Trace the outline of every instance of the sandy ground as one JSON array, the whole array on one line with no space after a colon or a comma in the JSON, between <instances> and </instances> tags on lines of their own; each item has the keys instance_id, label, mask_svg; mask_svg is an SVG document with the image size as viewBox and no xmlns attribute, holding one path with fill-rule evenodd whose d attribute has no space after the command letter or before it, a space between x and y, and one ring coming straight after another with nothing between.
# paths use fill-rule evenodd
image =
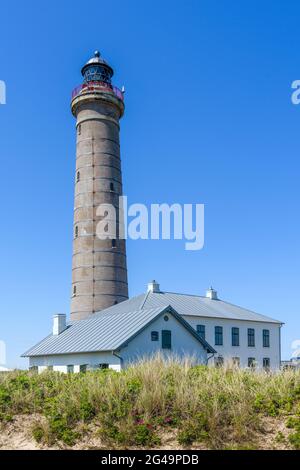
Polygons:
<instances>
[{"instance_id":1,"label":"sandy ground","mask_svg":"<svg viewBox=\"0 0 300 470\"><path fill-rule=\"evenodd\" d=\"M63 445L58 446L46 447L35 442L31 431L32 427L35 422L41 420L40 416L31 416L26 415L22 416L17 416L12 422L2 426L0 429L0 449L5 450L41 450L45 449L49 450L68 449L68 447ZM255 436L255 448L263 450L271 449L278 450L286 450L291 448L287 439L290 431L286 428L285 423L286 419L282 420L271 418L266 418L264 422L264 429ZM176 438L176 430L169 430L160 434L161 444L155 449L160 450L180 450L185 448L178 445ZM89 433L78 443L71 449L76 450L107 449L98 437L94 437L93 433ZM208 448L203 445L199 444L189 447L190 449L205 450ZM277 436L279 431L283 437L279 442Z\"/></svg>"}]
</instances>

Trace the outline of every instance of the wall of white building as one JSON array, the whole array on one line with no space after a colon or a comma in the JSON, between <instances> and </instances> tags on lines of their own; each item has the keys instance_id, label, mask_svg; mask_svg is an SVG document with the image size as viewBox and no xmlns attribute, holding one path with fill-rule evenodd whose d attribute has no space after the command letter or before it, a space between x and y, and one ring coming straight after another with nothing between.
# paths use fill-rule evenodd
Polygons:
<instances>
[{"instance_id":1,"label":"wall of white building","mask_svg":"<svg viewBox=\"0 0 300 470\"><path fill-rule=\"evenodd\" d=\"M159 352L167 356L176 356L182 358L186 356L193 358L194 362L198 364L205 364L207 359L207 353L199 341L171 314L165 313L149 325L135 338L129 343L127 347L122 349L120 352L123 362L124 368L129 364L147 356L154 355ZM172 346L171 350L162 350L162 330L171 330ZM151 341L151 332L156 330L159 334L159 341ZM164 317L168 317L168 321L165 321Z\"/></svg>"},{"instance_id":2,"label":"wall of white building","mask_svg":"<svg viewBox=\"0 0 300 470\"><path fill-rule=\"evenodd\" d=\"M197 325L205 325L206 334L205 339L217 352L216 357L220 355L226 360L231 360L235 357L239 357L241 367L248 367L248 358L255 358L258 368L261 368L263 364L263 358L270 358L270 365L271 369L279 369L280 365L280 325L278 324L257 322L241 320L232 320L191 316L184 316L185 320L189 322L193 328L197 329ZM215 326L219 326L223 327L223 346L215 345ZM239 346L232 346L232 327L239 327ZM248 347L248 328L253 328L255 331L255 347ZM270 330L270 347L263 347L263 329ZM214 362L213 358L210 362Z\"/></svg>"},{"instance_id":3,"label":"wall of white building","mask_svg":"<svg viewBox=\"0 0 300 470\"><path fill-rule=\"evenodd\" d=\"M74 366L74 372L80 372L80 365L87 365L91 368L99 368L99 364L109 364L109 368L119 371L121 368L120 359L109 352L92 352L90 353L64 354L60 355L30 357L29 362L29 367L38 367L39 372L46 370L50 367L55 371L67 373L68 365Z\"/></svg>"}]
</instances>

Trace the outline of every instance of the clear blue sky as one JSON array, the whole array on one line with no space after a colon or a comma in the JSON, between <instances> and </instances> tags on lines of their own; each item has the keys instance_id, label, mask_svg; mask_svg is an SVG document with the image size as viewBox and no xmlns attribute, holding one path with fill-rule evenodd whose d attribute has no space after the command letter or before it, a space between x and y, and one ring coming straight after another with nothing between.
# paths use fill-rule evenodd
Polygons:
<instances>
[{"instance_id":1,"label":"clear blue sky","mask_svg":"<svg viewBox=\"0 0 300 470\"><path fill-rule=\"evenodd\" d=\"M0 52L0 80L5 80L7 87L7 105L0 107L1 205L0 258L1 314L0 339L7 342L8 366L25 366L27 362L19 358L20 354L50 331L53 312L69 312L71 272L73 186L75 161L75 123L70 111L70 92L81 81L80 68L95 49L99 49L115 70L114 84L126 87L126 114L121 124L124 187L130 202L204 203L206 208L205 248L198 252L186 252L182 241L128 241L128 258L130 296L145 291L148 280L157 278L163 290L202 294L211 283L222 298L286 322L282 334L283 359L291 356L291 341L300 338L299 255L300 226L299 217L299 164L300 106L291 105L291 81L300 79L299 30L300 3L295 0L287 3L279 0L217 1L208 0L178 1L55 1L41 2L28 0L1 3Z\"/></svg>"}]
</instances>

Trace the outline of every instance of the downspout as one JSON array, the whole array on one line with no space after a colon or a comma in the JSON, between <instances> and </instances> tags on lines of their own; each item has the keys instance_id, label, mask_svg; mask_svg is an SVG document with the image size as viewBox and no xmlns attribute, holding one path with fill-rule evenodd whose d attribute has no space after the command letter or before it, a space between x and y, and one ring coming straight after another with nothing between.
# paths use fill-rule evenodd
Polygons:
<instances>
[{"instance_id":1,"label":"downspout","mask_svg":"<svg viewBox=\"0 0 300 470\"><path fill-rule=\"evenodd\" d=\"M112 351L112 355L113 355L119 359L120 361L120 368L122 371L123 366L122 368L123 364L123 358L114 351Z\"/></svg>"},{"instance_id":2,"label":"downspout","mask_svg":"<svg viewBox=\"0 0 300 470\"><path fill-rule=\"evenodd\" d=\"M211 356L207 357L206 361L206 365L208 365L208 361L213 358L216 353L212 353Z\"/></svg>"}]
</instances>

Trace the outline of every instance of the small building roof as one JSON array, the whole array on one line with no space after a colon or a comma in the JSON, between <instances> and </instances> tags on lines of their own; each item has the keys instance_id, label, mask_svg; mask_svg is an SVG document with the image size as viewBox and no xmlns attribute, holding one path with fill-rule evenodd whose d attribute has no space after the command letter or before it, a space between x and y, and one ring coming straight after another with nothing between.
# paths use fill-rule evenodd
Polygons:
<instances>
[{"instance_id":1,"label":"small building roof","mask_svg":"<svg viewBox=\"0 0 300 470\"><path fill-rule=\"evenodd\" d=\"M152 308L141 308L141 302L132 302L131 308L139 303L139 308L127 309L115 308L125 306L127 302L125 301L113 307L101 311L101 314L95 314L84 320L74 322L69 324L65 330L58 335L49 335L36 345L25 352L22 356L27 357L64 354L87 352L108 351L114 351L122 348L128 343L153 321L166 312L172 314L199 342L207 351L212 353L216 352L204 339L200 337L194 329L169 305L159 306Z\"/></svg>"}]
</instances>

